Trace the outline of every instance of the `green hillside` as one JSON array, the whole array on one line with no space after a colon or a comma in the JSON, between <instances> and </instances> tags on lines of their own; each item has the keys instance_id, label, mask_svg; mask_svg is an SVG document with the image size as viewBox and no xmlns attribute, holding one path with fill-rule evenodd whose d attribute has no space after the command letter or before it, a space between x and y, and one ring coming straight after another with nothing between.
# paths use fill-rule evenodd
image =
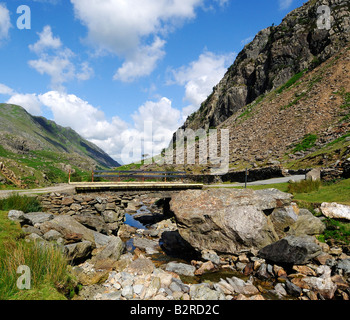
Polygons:
<instances>
[{"instance_id":1,"label":"green hillside","mask_svg":"<svg viewBox=\"0 0 350 320\"><path fill-rule=\"evenodd\" d=\"M92 169L97 167L102 168L118 167L120 165L102 150L92 143L84 139L71 128L65 128L58 125L54 122L42 117L36 117L31 115L20 106L5 104L0 104L0 161L6 167L7 173L0 170L0 185L11 184L11 180L9 176L14 175L16 179L22 181L22 184L29 186L38 186L67 181L69 169L73 172L73 178L78 180L83 179L87 179Z\"/></svg>"}]
</instances>

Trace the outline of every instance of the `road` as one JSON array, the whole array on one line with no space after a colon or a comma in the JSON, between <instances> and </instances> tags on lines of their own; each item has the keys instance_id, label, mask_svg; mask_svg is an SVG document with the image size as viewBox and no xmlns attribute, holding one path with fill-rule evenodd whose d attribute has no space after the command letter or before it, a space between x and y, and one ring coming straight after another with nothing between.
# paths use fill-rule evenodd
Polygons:
<instances>
[{"instance_id":1,"label":"road","mask_svg":"<svg viewBox=\"0 0 350 320\"><path fill-rule=\"evenodd\" d=\"M61 193L68 193L70 194L75 192L75 187L68 184L60 184L55 186L43 188L33 189L28 189L8 190L0 190L0 199L5 198L11 195L12 194L17 193L21 195L31 196L41 194L45 194L54 192Z\"/></svg>"},{"instance_id":2,"label":"road","mask_svg":"<svg viewBox=\"0 0 350 320\"><path fill-rule=\"evenodd\" d=\"M248 186L264 185L275 184L285 183L292 179L292 180L297 181L305 180L305 175L295 175L291 176L278 178L275 178L266 180L262 180L253 182L248 182L247 185ZM216 187L214 188L223 187L221 188L238 187L245 186L245 183L233 183L231 184L217 184L209 186L207 187Z\"/></svg>"},{"instance_id":3,"label":"road","mask_svg":"<svg viewBox=\"0 0 350 320\"><path fill-rule=\"evenodd\" d=\"M0 190L0 199L5 198L15 193L22 195L30 196L55 192L60 193L66 193L71 194L75 193L75 185L64 184L60 184L55 186L43 188L33 189L25 190L27 189L11 190ZM273 179L250 182L247 183L248 186L261 185L276 184L283 183L287 182L292 179L295 181L305 180L305 175L295 175L293 176L278 178L273 178ZM234 183L230 184L217 184L204 187L208 188L222 188L237 187L241 187L245 185L244 183Z\"/></svg>"}]
</instances>

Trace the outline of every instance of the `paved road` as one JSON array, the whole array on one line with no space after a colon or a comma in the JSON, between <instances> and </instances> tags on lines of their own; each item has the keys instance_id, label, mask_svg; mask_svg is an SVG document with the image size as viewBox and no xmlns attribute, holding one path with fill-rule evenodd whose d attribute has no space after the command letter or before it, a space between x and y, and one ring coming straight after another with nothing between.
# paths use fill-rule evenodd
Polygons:
<instances>
[{"instance_id":1,"label":"paved road","mask_svg":"<svg viewBox=\"0 0 350 320\"><path fill-rule=\"evenodd\" d=\"M292 180L296 181L300 181L305 179L305 175L293 175L295 176L290 176L286 177L269 179L267 180L263 180L252 182L248 182L247 185L249 186L262 185L277 184L281 183L285 183L292 179ZM211 187L237 187L245 186L245 184L243 183L233 183L231 184L219 184L208 186Z\"/></svg>"},{"instance_id":2,"label":"paved road","mask_svg":"<svg viewBox=\"0 0 350 320\"><path fill-rule=\"evenodd\" d=\"M9 196L14 193L17 193L21 195L31 196L41 194L45 194L53 192L64 193L72 193L75 191L75 187L67 184L62 184L51 187L34 189L6 190L0 190L0 198L5 198Z\"/></svg>"},{"instance_id":3,"label":"paved road","mask_svg":"<svg viewBox=\"0 0 350 320\"><path fill-rule=\"evenodd\" d=\"M45 194L53 192L62 193L67 193L71 194L75 192L75 186L67 184L62 184L51 187L34 189L26 190L21 189L19 190L0 190L0 199L5 198L14 193L19 193L17 194L31 196L41 194ZM287 182L291 179L295 181L305 180L305 175L296 175L287 177L277 178L252 182L247 183L248 186L259 185L275 184ZM224 188L235 187L240 187L246 185L243 183L233 183L231 184L218 184L207 186L205 186L210 188L214 187L216 188L220 187Z\"/></svg>"}]
</instances>

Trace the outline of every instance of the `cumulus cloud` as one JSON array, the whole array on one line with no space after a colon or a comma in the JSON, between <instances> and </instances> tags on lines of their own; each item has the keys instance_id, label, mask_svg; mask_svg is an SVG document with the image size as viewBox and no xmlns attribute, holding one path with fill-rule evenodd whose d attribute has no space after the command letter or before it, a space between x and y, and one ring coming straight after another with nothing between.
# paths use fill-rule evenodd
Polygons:
<instances>
[{"instance_id":1,"label":"cumulus cloud","mask_svg":"<svg viewBox=\"0 0 350 320\"><path fill-rule=\"evenodd\" d=\"M116 73L115 79L123 81L131 81L143 76L149 75L155 68L158 62L164 55L164 36L171 31L180 26L187 20L195 17L195 9L202 4L204 0L154 0L112 1L107 0L95 1L90 1L88 6L85 0L71 0L76 17L87 27L88 32L87 41L94 46L98 50L103 50L117 55L125 60L124 64ZM126 73L132 71L132 74L129 78ZM141 53L147 56L142 59ZM145 67L141 67L143 62L145 62Z\"/></svg>"},{"instance_id":2,"label":"cumulus cloud","mask_svg":"<svg viewBox=\"0 0 350 320\"><path fill-rule=\"evenodd\" d=\"M114 117L111 119L106 119L104 112L78 97L74 95L56 91L51 91L38 96L39 101L46 106L52 111L54 121L63 126L70 127L75 130L85 138L91 141L100 147L118 161L128 163L141 160L141 154L159 154L163 148L167 147L174 131L180 126L181 114L179 110L173 108L170 100L164 97L156 101L148 101L132 114L133 123L129 124L118 117Z\"/></svg>"},{"instance_id":3,"label":"cumulus cloud","mask_svg":"<svg viewBox=\"0 0 350 320\"><path fill-rule=\"evenodd\" d=\"M11 96L11 98L5 103L11 104L18 105L22 107L28 112L33 115L37 116L41 115L41 112L42 104L39 98L36 94L22 94L16 93Z\"/></svg>"},{"instance_id":4,"label":"cumulus cloud","mask_svg":"<svg viewBox=\"0 0 350 320\"><path fill-rule=\"evenodd\" d=\"M87 80L91 78L94 72L87 62L81 63L81 71L77 70L74 59L76 58L76 54L66 47L64 47L59 37L54 37L50 26L45 26L42 32L38 34L40 39L35 43L29 46L30 50L38 55L38 60L31 60L28 62L29 66L33 68L42 75L47 74L51 79L51 88L60 91L64 91L64 83L71 81L75 79L80 80Z\"/></svg>"},{"instance_id":5,"label":"cumulus cloud","mask_svg":"<svg viewBox=\"0 0 350 320\"><path fill-rule=\"evenodd\" d=\"M172 70L173 78L174 78L173 82L177 84L185 86L185 95L184 100L189 102L191 104L183 109L183 115L184 119L190 114L198 109L212 91L214 86L222 79L226 72L228 67L233 63L235 55L233 52L225 55L218 55L208 51L206 51L199 56L198 60L192 62L187 66L183 66L176 70Z\"/></svg>"},{"instance_id":6,"label":"cumulus cloud","mask_svg":"<svg viewBox=\"0 0 350 320\"><path fill-rule=\"evenodd\" d=\"M8 37L10 28L11 28L10 15L9 11L4 3L0 3L0 41L7 38Z\"/></svg>"}]
</instances>

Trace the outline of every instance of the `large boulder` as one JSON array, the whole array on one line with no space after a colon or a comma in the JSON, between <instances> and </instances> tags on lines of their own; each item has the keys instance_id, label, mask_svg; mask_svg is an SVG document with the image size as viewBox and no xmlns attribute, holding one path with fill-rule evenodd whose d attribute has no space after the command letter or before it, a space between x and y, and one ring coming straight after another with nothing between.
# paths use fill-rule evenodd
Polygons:
<instances>
[{"instance_id":1,"label":"large boulder","mask_svg":"<svg viewBox=\"0 0 350 320\"><path fill-rule=\"evenodd\" d=\"M340 204L336 203L322 203L321 208L321 210L322 214L329 218L338 219L343 219L350 220L350 206Z\"/></svg>"},{"instance_id":2,"label":"large boulder","mask_svg":"<svg viewBox=\"0 0 350 320\"><path fill-rule=\"evenodd\" d=\"M289 212L294 209L291 205L292 195L280 191L275 189L268 189L256 191L248 189L207 189L209 190L184 191L174 196L170 204L171 208L175 215L180 235L190 244L199 251L207 249L222 253L235 253L243 250L256 249L260 249L270 244L279 240L284 234L278 235L269 216L273 213L276 208L281 208L288 207L287 214L289 221L286 226L283 222L283 228L295 222L297 213Z\"/></svg>"},{"instance_id":3,"label":"large boulder","mask_svg":"<svg viewBox=\"0 0 350 320\"><path fill-rule=\"evenodd\" d=\"M322 253L322 249L315 242L315 238L308 236L288 236L280 240L261 249L258 254L260 257L273 262L277 264L279 263L294 264L299 265L308 263L312 259L316 257Z\"/></svg>"},{"instance_id":4,"label":"large boulder","mask_svg":"<svg viewBox=\"0 0 350 320\"><path fill-rule=\"evenodd\" d=\"M56 216L53 220L47 221L41 224L39 228L44 234L51 230L55 230L63 235L64 239L71 239L72 235L76 236L80 235L80 236L77 242L80 240L91 241L89 242L94 243L95 241L94 231L85 227L77 221L71 216Z\"/></svg>"}]
</instances>

